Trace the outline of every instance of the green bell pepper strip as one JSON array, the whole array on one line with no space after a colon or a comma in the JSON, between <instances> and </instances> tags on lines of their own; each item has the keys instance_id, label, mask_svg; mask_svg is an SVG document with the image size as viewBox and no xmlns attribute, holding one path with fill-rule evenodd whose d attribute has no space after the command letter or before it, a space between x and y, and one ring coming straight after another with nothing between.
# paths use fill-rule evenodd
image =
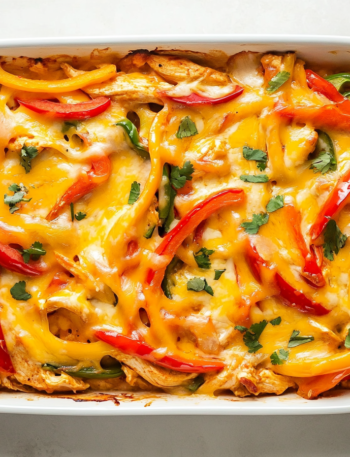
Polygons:
<instances>
[{"instance_id":1,"label":"green bell pepper strip","mask_svg":"<svg viewBox=\"0 0 350 457\"><path fill-rule=\"evenodd\" d=\"M128 119L126 118L121 120L115 124L117 126L121 126L124 130L128 136L132 144L134 149L140 157L144 158L145 159L150 159L150 155L148 151L142 144L139 140L139 137L136 126Z\"/></svg>"},{"instance_id":2,"label":"green bell pepper strip","mask_svg":"<svg viewBox=\"0 0 350 457\"><path fill-rule=\"evenodd\" d=\"M66 366L58 366L51 364L46 363L42 365L42 369L56 373L65 373L71 376L80 378L95 379L103 379L116 378L125 375L120 366L112 369L104 370L103 369L99 370L93 367L86 367L76 371L74 371L74 367Z\"/></svg>"},{"instance_id":3,"label":"green bell pepper strip","mask_svg":"<svg viewBox=\"0 0 350 457\"><path fill-rule=\"evenodd\" d=\"M187 389L191 391L193 393L197 391L205 382L205 380L203 376L201 375L199 375L191 381L191 382L187 387Z\"/></svg>"},{"instance_id":4,"label":"green bell pepper strip","mask_svg":"<svg viewBox=\"0 0 350 457\"><path fill-rule=\"evenodd\" d=\"M162 179L160 184L159 193L159 217L163 222L167 219L170 210L171 196L170 172L170 168L168 164L164 164L163 168Z\"/></svg>"},{"instance_id":5,"label":"green bell pepper strip","mask_svg":"<svg viewBox=\"0 0 350 457\"><path fill-rule=\"evenodd\" d=\"M348 73L337 73L339 74L335 74L325 77L326 80L332 83L339 92L340 92L342 88L345 83L350 83L350 74Z\"/></svg>"},{"instance_id":6,"label":"green bell pepper strip","mask_svg":"<svg viewBox=\"0 0 350 457\"><path fill-rule=\"evenodd\" d=\"M318 136L318 140L317 142L315 151L317 155L321 154L322 153L328 153L334 157L335 158L336 158L335 153L333 142L330 137L326 132L319 130L317 130Z\"/></svg>"},{"instance_id":7,"label":"green bell pepper strip","mask_svg":"<svg viewBox=\"0 0 350 457\"><path fill-rule=\"evenodd\" d=\"M170 188L170 202L169 207L170 205L169 212L169 213L165 221L164 226L164 232L167 233L169 232L171 224L175 218L174 205L174 201L177 194L175 190L171 187Z\"/></svg>"},{"instance_id":8,"label":"green bell pepper strip","mask_svg":"<svg viewBox=\"0 0 350 457\"><path fill-rule=\"evenodd\" d=\"M170 279L170 275L174 272L175 268L183 262L179 259L179 258L175 256L167 267L165 273L163 280L161 284L162 289L167 298L172 299L171 288L174 284L174 282Z\"/></svg>"},{"instance_id":9,"label":"green bell pepper strip","mask_svg":"<svg viewBox=\"0 0 350 457\"><path fill-rule=\"evenodd\" d=\"M156 227L156 225L152 225L154 226L150 226L146 232L145 232L143 236L145 237L143 238L149 239L151 238Z\"/></svg>"}]
</instances>

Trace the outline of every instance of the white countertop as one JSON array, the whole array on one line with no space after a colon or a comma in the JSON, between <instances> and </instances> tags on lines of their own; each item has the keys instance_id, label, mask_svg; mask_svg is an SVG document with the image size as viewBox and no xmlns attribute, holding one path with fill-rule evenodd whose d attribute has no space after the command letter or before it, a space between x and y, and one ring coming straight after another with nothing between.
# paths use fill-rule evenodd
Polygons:
<instances>
[{"instance_id":1,"label":"white countertop","mask_svg":"<svg viewBox=\"0 0 350 457\"><path fill-rule=\"evenodd\" d=\"M100 457L114 456L123 457L176 457L180 456L223 457L243 456L292 457L330 456L335 457L349 455L348 415L329 416L259 417L205 417L66 417L0 415L0 457L39 457L43 456ZM0 0L1 10L0 38L32 38L37 37L178 34L284 34L349 35L349 3L345 0L332 1L326 0L229 0L123 0L31 0Z\"/></svg>"}]
</instances>

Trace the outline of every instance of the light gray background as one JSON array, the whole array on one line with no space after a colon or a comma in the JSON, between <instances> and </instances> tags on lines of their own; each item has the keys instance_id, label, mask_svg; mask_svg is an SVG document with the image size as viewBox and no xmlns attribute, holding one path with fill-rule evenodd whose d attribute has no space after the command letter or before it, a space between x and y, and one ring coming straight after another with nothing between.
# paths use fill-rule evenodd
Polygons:
<instances>
[{"instance_id":1,"label":"light gray background","mask_svg":"<svg viewBox=\"0 0 350 457\"><path fill-rule=\"evenodd\" d=\"M267 456L271 457L348 456L350 451L349 416L259 417L118 417L94 418L0 415L0 456L37 457L45 456L100 457L110 456L127 457L154 457L201 456L206 457ZM36 37L120 35L253 33L251 34L306 34L349 35L350 2L346 0L122 0L0 0L0 38L31 38Z\"/></svg>"}]
</instances>

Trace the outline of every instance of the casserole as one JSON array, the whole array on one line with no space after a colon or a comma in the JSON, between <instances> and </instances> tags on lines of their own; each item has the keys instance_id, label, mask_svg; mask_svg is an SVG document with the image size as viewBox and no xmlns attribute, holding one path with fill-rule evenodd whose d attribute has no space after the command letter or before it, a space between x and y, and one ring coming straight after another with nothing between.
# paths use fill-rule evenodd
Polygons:
<instances>
[{"instance_id":1,"label":"casserole","mask_svg":"<svg viewBox=\"0 0 350 457\"><path fill-rule=\"evenodd\" d=\"M310 62L313 60L319 64L325 65L331 64L333 68L339 63L343 65L342 69L343 71L346 59L341 59L337 53L341 53L338 49L329 51L328 52L326 46L323 54L318 51L315 58L315 53L310 54L310 59L307 60ZM222 47L216 48L224 51L228 51L229 54L233 54L237 48L243 49L240 45L243 43L237 43L234 45L226 43L222 43ZM206 46L193 43L186 43L186 46L183 45L184 48L196 50L204 52L208 50L208 43ZM125 53L125 47L116 45L115 46L111 46L113 51ZM249 48L250 51L263 51L263 45L259 44ZM63 47L62 50L58 50L55 48L47 49L48 55L52 55L52 52L56 51L60 53L66 51ZM287 49L282 47L287 45L285 44L280 44L278 45L274 45L274 49L282 51ZM301 56L307 58L307 52L301 44ZM71 48L68 54L76 54L77 49ZM45 51L40 53L40 57L45 57ZM3 55L7 55L6 48L2 52ZM30 55L28 48L25 52L26 55ZM80 52L84 53L84 49L79 49L78 53ZM15 55L15 52L10 52L9 55ZM338 60L337 60L332 56L338 56ZM219 44L213 44L214 48ZM270 45L266 45L268 50ZM143 48L146 46L143 44ZM295 43L294 46L298 46ZM296 50L299 51L298 47ZM267 49L265 47L264 51Z\"/></svg>"}]
</instances>

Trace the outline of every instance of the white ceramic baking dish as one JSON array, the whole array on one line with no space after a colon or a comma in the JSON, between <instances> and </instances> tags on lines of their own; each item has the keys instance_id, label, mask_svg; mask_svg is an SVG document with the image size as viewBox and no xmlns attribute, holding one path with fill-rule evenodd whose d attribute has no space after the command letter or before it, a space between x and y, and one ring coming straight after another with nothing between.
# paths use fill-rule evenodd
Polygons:
<instances>
[{"instance_id":1,"label":"white ceramic baking dish","mask_svg":"<svg viewBox=\"0 0 350 457\"><path fill-rule=\"evenodd\" d=\"M0 392L0 413L42 414L59 415L194 415L270 415L327 414L350 413L350 391L337 390L318 400L309 401L301 398L294 394L286 394L278 397L274 396L250 397L241 399L231 396L209 397L194 395L187 397L180 397L163 394L133 394L120 392L112 393L94 400L96 396L91 394L79 395L75 400L58 396ZM124 55L131 50L140 49L181 49L201 52L222 51L230 55L245 50L264 52L271 51L297 51L299 57L317 65L329 65L342 70L350 70L350 37L304 36L274 36L216 35L214 36L194 36L110 37L96 38L92 37L72 38L48 38L25 40L0 40L0 55L16 57L24 56L37 58L51 56L56 54L87 55L94 49L101 49L109 47L114 51Z\"/></svg>"}]
</instances>

